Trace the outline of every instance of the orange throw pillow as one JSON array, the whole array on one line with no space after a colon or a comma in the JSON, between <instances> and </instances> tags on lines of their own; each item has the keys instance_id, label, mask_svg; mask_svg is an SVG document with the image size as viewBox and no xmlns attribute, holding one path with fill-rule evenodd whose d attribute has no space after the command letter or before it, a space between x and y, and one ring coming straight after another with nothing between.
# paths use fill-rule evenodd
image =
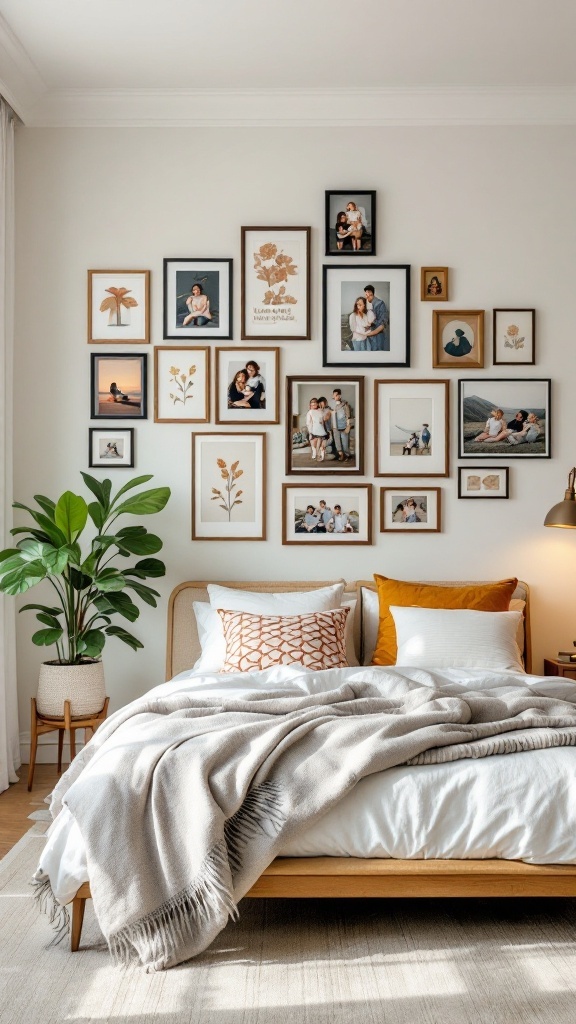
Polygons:
<instances>
[{"instance_id":1,"label":"orange throw pillow","mask_svg":"<svg viewBox=\"0 0 576 1024\"><path fill-rule=\"evenodd\" d=\"M474 583L458 585L441 585L401 581L374 574L379 600L379 625L376 645L371 663L384 666L396 664L397 651L396 632L393 616L390 611L390 606L418 607L448 609L469 609L487 611L505 611L509 609L510 601L518 582L516 578L490 583Z\"/></svg>"}]
</instances>

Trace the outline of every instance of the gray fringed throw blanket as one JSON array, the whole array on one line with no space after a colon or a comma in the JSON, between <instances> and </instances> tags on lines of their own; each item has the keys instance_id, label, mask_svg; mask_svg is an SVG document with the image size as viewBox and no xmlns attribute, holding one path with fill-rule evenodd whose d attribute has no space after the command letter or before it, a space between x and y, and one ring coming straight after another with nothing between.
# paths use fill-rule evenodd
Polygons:
<instances>
[{"instance_id":1,"label":"gray fringed throw blanket","mask_svg":"<svg viewBox=\"0 0 576 1024\"><path fill-rule=\"evenodd\" d=\"M77 821L85 843L94 909L113 956L122 963L137 962L157 970L172 966L203 951L236 913L237 904L282 847L324 814L364 776L404 763L419 764L576 743L576 706L555 698L535 696L526 686L468 693L453 696L383 671L382 683L354 682L315 696L279 697L278 693L262 692L241 700L179 693L136 701L105 722L60 782L54 794L53 813L65 802Z\"/></svg>"}]
</instances>

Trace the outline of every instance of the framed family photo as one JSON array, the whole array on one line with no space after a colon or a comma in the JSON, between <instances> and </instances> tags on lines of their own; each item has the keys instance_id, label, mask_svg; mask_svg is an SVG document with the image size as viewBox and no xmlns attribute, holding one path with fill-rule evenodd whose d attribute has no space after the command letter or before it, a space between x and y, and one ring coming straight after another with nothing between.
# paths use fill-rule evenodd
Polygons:
<instances>
[{"instance_id":1,"label":"framed family photo","mask_svg":"<svg viewBox=\"0 0 576 1024\"><path fill-rule=\"evenodd\" d=\"M357 367L410 366L410 267L406 265L323 265L323 366Z\"/></svg>"},{"instance_id":2,"label":"framed family photo","mask_svg":"<svg viewBox=\"0 0 576 1024\"><path fill-rule=\"evenodd\" d=\"M232 259L166 259L164 261L164 293L163 297L164 337L168 339L232 339Z\"/></svg>"},{"instance_id":3,"label":"framed family photo","mask_svg":"<svg viewBox=\"0 0 576 1024\"><path fill-rule=\"evenodd\" d=\"M120 271L88 270L88 344L147 344L150 340L150 271Z\"/></svg>"},{"instance_id":4,"label":"framed family photo","mask_svg":"<svg viewBox=\"0 0 576 1024\"><path fill-rule=\"evenodd\" d=\"M280 348L252 347L248 349L239 349L235 347L224 347L215 349L216 403L216 424L234 423L243 425L264 424L275 424L279 422L279 370Z\"/></svg>"},{"instance_id":5,"label":"framed family photo","mask_svg":"<svg viewBox=\"0 0 576 1024\"><path fill-rule=\"evenodd\" d=\"M89 428L89 468L96 468L100 467L108 469L115 468L134 468L134 428Z\"/></svg>"},{"instance_id":6,"label":"framed family photo","mask_svg":"<svg viewBox=\"0 0 576 1024\"><path fill-rule=\"evenodd\" d=\"M247 434L235 432L216 433L192 433L192 539L221 541L232 540L241 541L264 540L266 536L265 475L265 460L266 436L264 432Z\"/></svg>"},{"instance_id":7,"label":"framed family photo","mask_svg":"<svg viewBox=\"0 0 576 1024\"><path fill-rule=\"evenodd\" d=\"M468 467L459 466L458 471L458 498L483 499L507 499L509 495L509 467L480 467L476 466Z\"/></svg>"},{"instance_id":8,"label":"framed family photo","mask_svg":"<svg viewBox=\"0 0 576 1024\"><path fill-rule=\"evenodd\" d=\"M397 486L381 488L380 495L380 532L415 533L441 532L441 489L436 487L432 488L418 488L410 492Z\"/></svg>"},{"instance_id":9,"label":"framed family photo","mask_svg":"<svg viewBox=\"0 0 576 1024\"><path fill-rule=\"evenodd\" d=\"M493 365L535 365L535 309L493 309Z\"/></svg>"},{"instance_id":10,"label":"framed family photo","mask_svg":"<svg viewBox=\"0 0 576 1024\"><path fill-rule=\"evenodd\" d=\"M289 376L286 381L286 474L309 474L336 475L363 474L364 460L364 378L336 375L330 376Z\"/></svg>"},{"instance_id":11,"label":"framed family photo","mask_svg":"<svg viewBox=\"0 0 576 1024\"><path fill-rule=\"evenodd\" d=\"M413 476L424 477L449 475L449 380L406 380L376 380L374 401L375 417L375 475L400 477Z\"/></svg>"},{"instance_id":12,"label":"framed family photo","mask_svg":"<svg viewBox=\"0 0 576 1024\"><path fill-rule=\"evenodd\" d=\"M327 256L376 255L376 192L372 190L333 190L325 192L325 252Z\"/></svg>"},{"instance_id":13,"label":"framed family photo","mask_svg":"<svg viewBox=\"0 0 576 1024\"><path fill-rule=\"evenodd\" d=\"M449 267L421 267L421 301L429 301L433 302L448 301L449 297Z\"/></svg>"},{"instance_id":14,"label":"framed family photo","mask_svg":"<svg viewBox=\"0 0 576 1024\"><path fill-rule=\"evenodd\" d=\"M90 415L91 419L104 418L147 418L147 355L141 354L91 353L91 408Z\"/></svg>"},{"instance_id":15,"label":"framed family photo","mask_svg":"<svg viewBox=\"0 0 576 1024\"><path fill-rule=\"evenodd\" d=\"M310 227L241 227L241 272L242 340L309 340L311 336L310 297Z\"/></svg>"},{"instance_id":16,"label":"framed family photo","mask_svg":"<svg viewBox=\"0 0 576 1024\"><path fill-rule=\"evenodd\" d=\"M551 379L475 379L459 381L459 458L550 458Z\"/></svg>"},{"instance_id":17,"label":"framed family photo","mask_svg":"<svg viewBox=\"0 0 576 1024\"><path fill-rule=\"evenodd\" d=\"M336 484L320 485L312 481L309 485L295 484L283 484L283 508L282 541L283 545L298 544L329 544L364 545L372 543L372 484Z\"/></svg>"},{"instance_id":18,"label":"framed family photo","mask_svg":"<svg viewBox=\"0 0 576 1024\"><path fill-rule=\"evenodd\" d=\"M154 421L158 423L182 422L203 423L210 422L210 351L209 347L169 346L157 346L154 350L154 371L155 382L154 405Z\"/></svg>"},{"instance_id":19,"label":"framed family photo","mask_svg":"<svg viewBox=\"0 0 576 1024\"><path fill-rule=\"evenodd\" d=\"M433 368L461 367L468 369L480 368L484 367L484 311L445 311L433 310Z\"/></svg>"}]
</instances>

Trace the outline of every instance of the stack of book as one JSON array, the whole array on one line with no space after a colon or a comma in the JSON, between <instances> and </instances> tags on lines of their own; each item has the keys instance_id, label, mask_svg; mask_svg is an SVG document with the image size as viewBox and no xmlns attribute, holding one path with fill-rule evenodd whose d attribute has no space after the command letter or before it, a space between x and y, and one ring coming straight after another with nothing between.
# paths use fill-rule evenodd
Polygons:
<instances>
[{"instance_id":1,"label":"stack of book","mask_svg":"<svg viewBox=\"0 0 576 1024\"><path fill-rule=\"evenodd\" d=\"M576 663L576 650L572 652L558 652L557 659L558 661L568 663Z\"/></svg>"}]
</instances>

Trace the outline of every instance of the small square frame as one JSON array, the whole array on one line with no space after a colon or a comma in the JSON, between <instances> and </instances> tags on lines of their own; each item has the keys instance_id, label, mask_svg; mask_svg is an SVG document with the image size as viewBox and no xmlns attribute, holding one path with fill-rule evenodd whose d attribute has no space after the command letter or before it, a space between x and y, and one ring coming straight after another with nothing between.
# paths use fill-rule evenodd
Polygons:
<instances>
[{"instance_id":1,"label":"small square frame","mask_svg":"<svg viewBox=\"0 0 576 1024\"><path fill-rule=\"evenodd\" d=\"M405 533L441 533L441 487L424 487L416 486L409 490L405 487L399 485L392 487L380 487L380 532ZM416 521L408 521L408 515L416 516ZM426 508L422 503L426 501ZM402 511L398 508L402 504Z\"/></svg>"},{"instance_id":2,"label":"small square frame","mask_svg":"<svg viewBox=\"0 0 576 1024\"><path fill-rule=\"evenodd\" d=\"M433 367L440 369L452 368L467 369L479 369L484 367L484 310L433 310ZM468 350L459 355L456 350L464 344L468 346ZM446 342L446 337L453 331L453 337ZM474 335L472 343L465 333ZM453 346L452 351L446 351L447 344ZM459 325L452 328L450 324Z\"/></svg>"},{"instance_id":3,"label":"small square frame","mask_svg":"<svg viewBox=\"0 0 576 1024\"><path fill-rule=\"evenodd\" d=\"M420 295L421 301L432 302L449 301L449 267L421 267ZM435 290L439 287L440 291Z\"/></svg>"},{"instance_id":4,"label":"small square frame","mask_svg":"<svg viewBox=\"0 0 576 1024\"><path fill-rule=\"evenodd\" d=\"M133 468L135 464L135 455L134 446L135 428L97 428L89 427L89 449L88 462L89 468L101 468L110 469ZM95 456L95 446L99 440L106 441L110 451L109 455ZM119 439L123 440L127 448L127 453L119 457L117 447ZM116 446L116 455L114 455L114 446Z\"/></svg>"},{"instance_id":5,"label":"small square frame","mask_svg":"<svg viewBox=\"0 0 576 1024\"><path fill-rule=\"evenodd\" d=\"M496 467L472 466L458 466L458 499L509 499L509 467L503 466ZM479 485L472 490L466 490L466 480L473 477ZM496 474L499 479L499 486L495 488L491 486L493 479L486 483L489 477L494 477Z\"/></svg>"}]
</instances>

